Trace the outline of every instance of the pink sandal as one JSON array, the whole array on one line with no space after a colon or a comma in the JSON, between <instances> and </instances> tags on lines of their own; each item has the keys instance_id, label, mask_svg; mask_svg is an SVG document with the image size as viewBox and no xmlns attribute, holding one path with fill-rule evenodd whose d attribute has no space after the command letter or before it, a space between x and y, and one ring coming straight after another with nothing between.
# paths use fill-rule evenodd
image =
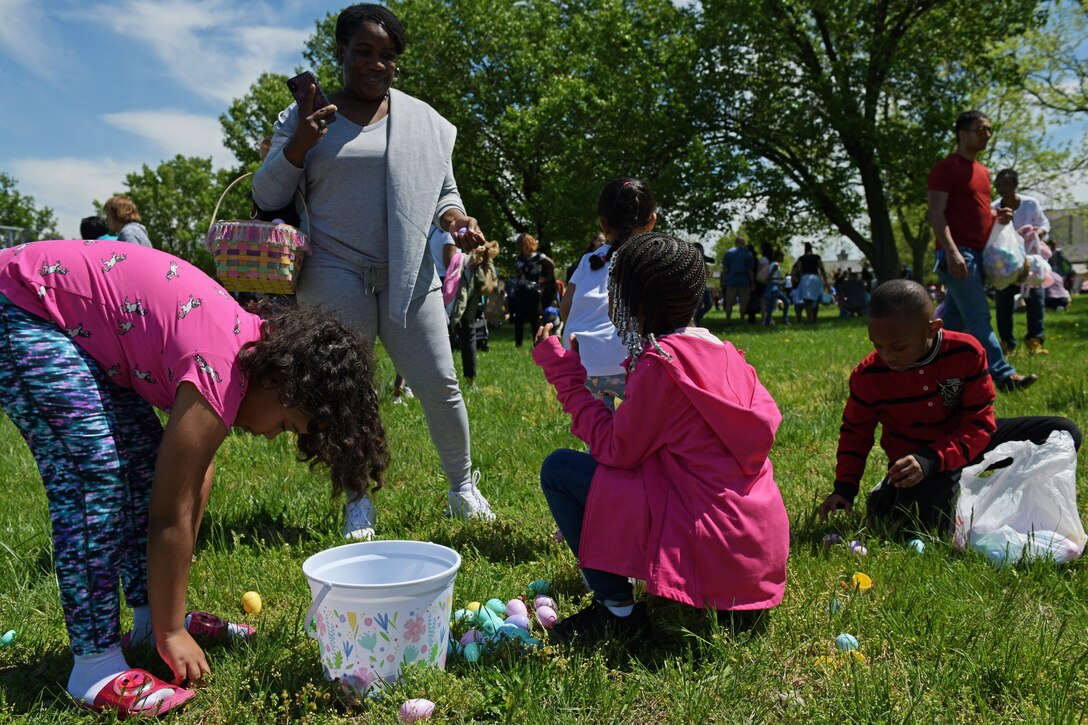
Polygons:
<instances>
[{"instance_id":1,"label":"pink sandal","mask_svg":"<svg viewBox=\"0 0 1088 725\"><path fill-rule=\"evenodd\" d=\"M91 705L83 706L98 712L116 712L119 719L125 719L129 717L158 717L182 705L194 696L196 692L166 683L144 669L130 669L118 675L98 693ZM133 708L137 703L151 695L166 689L173 690L174 695L154 705L144 708Z\"/></svg>"}]
</instances>

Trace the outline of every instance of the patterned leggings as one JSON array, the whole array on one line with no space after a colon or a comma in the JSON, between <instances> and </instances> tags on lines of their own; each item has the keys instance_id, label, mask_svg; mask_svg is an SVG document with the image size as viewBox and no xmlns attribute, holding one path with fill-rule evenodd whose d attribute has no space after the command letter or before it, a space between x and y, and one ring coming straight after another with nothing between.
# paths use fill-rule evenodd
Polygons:
<instances>
[{"instance_id":1,"label":"patterned leggings","mask_svg":"<svg viewBox=\"0 0 1088 725\"><path fill-rule=\"evenodd\" d=\"M19 429L35 457L47 494L52 525L54 562L72 652L78 655L97 654L116 644L120 639L118 577L122 583L127 603L133 607L147 604L146 556L149 496L162 427L151 406L130 390L111 384L97 363L53 324L0 300L0 405Z\"/></svg>"}]
</instances>

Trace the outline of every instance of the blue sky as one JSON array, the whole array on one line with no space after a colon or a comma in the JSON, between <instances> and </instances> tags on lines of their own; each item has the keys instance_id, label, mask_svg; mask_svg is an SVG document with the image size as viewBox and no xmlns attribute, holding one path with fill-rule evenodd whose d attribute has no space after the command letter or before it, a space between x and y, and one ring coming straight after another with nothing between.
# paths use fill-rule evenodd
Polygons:
<instances>
[{"instance_id":1,"label":"blue sky","mask_svg":"<svg viewBox=\"0 0 1088 725\"><path fill-rule=\"evenodd\" d=\"M216 166L233 165L233 158L222 145L218 117L264 70L288 73L303 62L301 52L318 19L349 4L341 0L0 0L0 95L8 100L0 106L0 128L5 129L0 152L0 170L18 179L18 190L55 211L62 235L77 236L79 219L94 212L92 203L124 189L124 176L146 164L152 167L176 154L211 156Z\"/></svg>"},{"instance_id":2,"label":"blue sky","mask_svg":"<svg viewBox=\"0 0 1088 725\"><path fill-rule=\"evenodd\" d=\"M152 167L177 154L211 157L217 167L233 165L234 160L222 144L218 117L263 71L291 72L303 62L301 52L318 19L345 6L349 0L0 0L0 94L8 101L0 105L0 127L5 131L0 149L0 170L18 179L18 190L55 211L62 235L77 236L79 219L94 212L92 204L124 189L124 176L146 164ZM1088 184L1079 183L1071 190L1075 201L1088 204ZM1082 137L1083 124L1057 131L1058 137Z\"/></svg>"}]
</instances>

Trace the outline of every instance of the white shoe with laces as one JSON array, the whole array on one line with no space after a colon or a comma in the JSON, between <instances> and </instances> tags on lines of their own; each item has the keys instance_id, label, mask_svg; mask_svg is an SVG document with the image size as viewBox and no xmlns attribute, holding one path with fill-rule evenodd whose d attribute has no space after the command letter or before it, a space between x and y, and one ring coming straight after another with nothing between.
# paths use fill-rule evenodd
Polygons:
<instances>
[{"instance_id":1,"label":"white shoe with laces","mask_svg":"<svg viewBox=\"0 0 1088 725\"><path fill-rule=\"evenodd\" d=\"M344 537L349 540L368 541L374 538L375 534L376 510L367 494L353 499L348 499L345 508L345 522L343 530Z\"/></svg>"},{"instance_id":2,"label":"white shoe with laces","mask_svg":"<svg viewBox=\"0 0 1088 725\"><path fill-rule=\"evenodd\" d=\"M481 472L477 469L472 476L471 487L462 491L450 491L448 495L448 503L445 515L466 520L477 519L485 521L494 521L496 517L492 511L488 502L480 492L477 486Z\"/></svg>"}]
</instances>

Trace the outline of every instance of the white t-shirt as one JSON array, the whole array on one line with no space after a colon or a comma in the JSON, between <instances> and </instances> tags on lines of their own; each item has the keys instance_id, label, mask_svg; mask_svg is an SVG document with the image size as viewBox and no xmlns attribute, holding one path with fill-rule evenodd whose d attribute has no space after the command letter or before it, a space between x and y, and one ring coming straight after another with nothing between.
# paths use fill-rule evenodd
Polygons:
<instances>
[{"instance_id":1,"label":"white t-shirt","mask_svg":"<svg viewBox=\"0 0 1088 725\"><path fill-rule=\"evenodd\" d=\"M564 327L563 344L569 349L569 334L575 334L578 340L581 361L589 377L620 375L625 373L622 363L628 353L608 315L608 295L607 291L608 263L597 270L590 269L589 259L593 256L604 258L611 245L605 244L596 250L583 256L569 281L575 288L569 315Z\"/></svg>"},{"instance_id":2,"label":"white t-shirt","mask_svg":"<svg viewBox=\"0 0 1088 725\"><path fill-rule=\"evenodd\" d=\"M428 244L439 278L444 279L446 275L447 267L444 261L444 248L448 245L456 245L452 235L447 232L443 232L440 228L432 225L428 240Z\"/></svg>"},{"instance_id":3,"label":"white t-shirt","mask_svg":"<svg viewBox=\"0 0 1088 725\"><path fill-rule=\"evenodd\" d=\"M1050 223L1043 210L1040 203L1034 197L1019 195L1020 204L1013 212L1012 225L1018 231L1027 224L1041 230L1045 230L1049 233ZM992 203L992 207L996 210L1002 206L1000 197ZM1027 249L1027 254L1039 254L1038 244L1032 249Z\"/></svg>"}]
</instances>

